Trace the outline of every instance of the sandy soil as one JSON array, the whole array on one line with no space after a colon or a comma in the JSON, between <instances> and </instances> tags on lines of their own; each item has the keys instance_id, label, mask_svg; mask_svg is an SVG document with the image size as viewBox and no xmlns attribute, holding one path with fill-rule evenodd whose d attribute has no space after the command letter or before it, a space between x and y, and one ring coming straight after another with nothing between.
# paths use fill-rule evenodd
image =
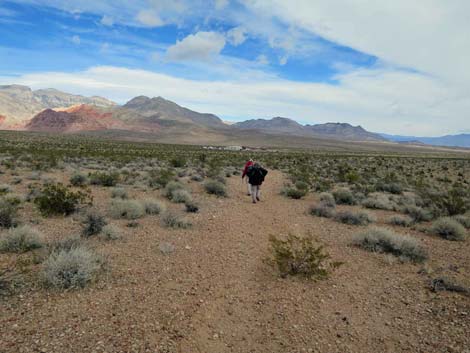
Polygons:
<instances>
[{"instance_id":1,"label":"sandy soil","mask_svg":"<svg viewBox=\"0 0 470 353\"><path fill-rule=\"evenodd\" d=\"M351 237L365 227L343 225L331 220L312 217L305 212L315 200L315 194L304 200L285 199L279 192L285 180L279 172L271 171L263 188L262 201L254 206L246 195L238 176L228 179L230 197L221 199L204 194L199 183L190 184L196 199L201 205L200 213L188 216L194 222L192 229L182 230L163 229L157 216L140 219L138 228L128 228L125 221L110 221L123 229L124 238L113 242L90 240L90 245L108 258L109 269L98 282L83 290L64 292L49 291L36 286L27 289L20 295L0 299L0 352L296 352L470 352L470 298L454 293L429 291L429 280L433 275L448 274L465 282L470 272L470 242L451 242L417 232L395 228L402 233L407 232L420 240L430 253L430 259L426 265L402 264L385 255L369 253L350 245ZM281 279L275 270L263 261L269 254L269 235L310 234L326 245L334 260L346 262L328 280L316 282L295 278ZM41 219L37 227L52 239L80 232L80 222L75 218ZM94 188L95 203L104 213L109 202L109 189ZM131 195L138 197L158 196L159 192L130 189ZM175 252L165 255L158 249L163 242L175 245ZM27 206L23 213L25 221L40 218ZM391 213L375 212L381 222ZM3 263L10 260L10 255L1 255ZM182 205L171 205L178 210Z\"/></svg>"}]
</instances>

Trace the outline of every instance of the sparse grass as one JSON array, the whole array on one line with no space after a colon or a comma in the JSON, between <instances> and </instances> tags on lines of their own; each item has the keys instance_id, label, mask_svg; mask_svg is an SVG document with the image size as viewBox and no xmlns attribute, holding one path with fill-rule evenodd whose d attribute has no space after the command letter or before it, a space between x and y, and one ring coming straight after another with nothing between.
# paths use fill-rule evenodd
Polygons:
<instances>
[{"instance_id":1,"label":"sparse grass","mask_svg":"<svg viewBox=\"0 0 470 353\"><path fill-rule=\"evenodd\" d=\"M214 180L209 180L204 183L204 187L206 191L208 194L212 194L221 197L225 197L227 196L227 192L226 188L224 184L218 181Z\"/></svg>"},{"instance_id":2,"label":"sparse grass","mask_svg":"<svg viewBox=\"0 0 470 353\"><path fill-rule=\"evenodd\" d=\"M366 212L360 211L356 212L348 211L343 211L336 213L335 220L342 223L352 225L367 225L371 223L375 222L375 218L370 214Z\"/></svg>"},{"instance_id":3,"label":"sparse grass","mask_svg":"<svg viewBox=\"0 0 470 353\"><path fill-rule=\"evenodd\" d=\"M464 227L456 220L449 217L443 217L433 222L429 231L433 234L438 235L448 240L459 241L464 241L468 236Z\"/></svg>"},{"instance_id":4,"label":"sparse grass","mask_svg":"<svg viewBox=\"0 0 470 353\"><path fill-rule=\"evenodd\" d=\"M145 214L145 209L143 205L139 202L135 200L113 200L110 205L109 213L112 218L117 219L121 218L122 219L134 220L143 217Z\"/></svg>"},{"instance_id":5,"label":"sparse grass","mask_svg":"<svg viewBox=\"0 0 470 353\"><path fill-rule=\"evenodd\" d=\"M84 246L73 247L67 250L61 250L52 252L43 264L41 274L42 282L46 287L58 289L78 289L83 288L93 280L102 269L104 263L102 258Z\"/></svg>"},{"instance_id":6,"label":"sparse grass","mask_svg":"<svg viewBox=\"0 0 470 353\"><path fill-rule=\"evenodd\" d=\"M398 257L403 261L409 261L419 263L424 262L428 256L424 248L418 244L416 240L407 236L397 234L387 229L381 228L371 228L362 233L356 235L353 241L353 244L371 252L375 252L388 253Z\"/></svg>"},{"instance_id":7,"label":"sparse grass","mask_svg":"<svg viewBox=\"0 0 470 353\"><path fill-rule=\"evenodd\" d=\"M42 234L38 231L34 229L29 226L25 225L17 228L10 229L8 233L4 236L0 238L0 252L22 253L43 247L43 238Z\"/></svg>"},{"instance_id":8,"label":"sparse grass","mask_svg":"<svg viewBox=\"0 0 470 353\"><path fill-rule=\"evenodd\" d=\"M170 211L168 211L163 214L161 218L161 222L164 227L178 229L176 228L186 229L191 227L192 225L189 221L178 215Z\"/></svg>"},{"instance_id":9,"label":"sparse grass","mask_svg":"<svg viewBox=\"0 0 470 353\"><path fill-rule=\"evenodd\" d=\"M317 245L311 237L301 237L291 234L285 239L279 239L273 236L270 237L272 258L267 260L276 266L280 273L281 277L285 277L289 275L299 275L307 278L316 279L322 279L327 278L332 270L340 266L341 262L330 262L330 256L321 245Z\"/></svg>"}]
</instances>

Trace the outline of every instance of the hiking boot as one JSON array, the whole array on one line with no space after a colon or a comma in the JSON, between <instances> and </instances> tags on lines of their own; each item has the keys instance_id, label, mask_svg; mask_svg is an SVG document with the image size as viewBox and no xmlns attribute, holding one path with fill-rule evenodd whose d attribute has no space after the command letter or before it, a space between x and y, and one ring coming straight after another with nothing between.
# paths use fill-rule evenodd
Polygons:
<instances>
[{"instance_id":1,"label":"hiking boot","mask_svg":"<svg viewBox=\"0 0 470 353\"><path fill-rule=\"evenodd\" d=\"M247 193L247 196L251 196L251 194L249 193Z\"/></svg>"},{"instance_id":2,"label":"hiking boot","mask_svg":"<svg viewBox=\"0 0 470 353\"><path fill-rule=\"evenodd\" d=\"M252 203L256 204L256 201L254 200L253 199Z\"/></svg>"},{"instance_id":3,"label":"hiking boot","mask_svg":"<svg viewBox=\"0 0 470 353\"><path fill-rule=\"evenodd\" d=\"M257 199L255 200L260 201L260 198L258 197L255 198Z\"/></svg>"}]
</instances>

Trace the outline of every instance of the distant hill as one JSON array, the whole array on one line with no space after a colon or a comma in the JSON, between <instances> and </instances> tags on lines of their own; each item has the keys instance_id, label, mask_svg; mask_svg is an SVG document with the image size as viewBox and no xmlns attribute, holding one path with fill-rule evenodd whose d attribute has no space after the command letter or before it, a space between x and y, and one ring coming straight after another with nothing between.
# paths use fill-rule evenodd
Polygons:
<instances>
[{"instance_id":1,"label":"distant hill","mask_svg":"<svg viewBox=\"0 0 470 353\"><path fill-rule=\"evenodd\" d=\"M347 140L356 141L386 141L386 139L378 134L372 133L367 131L360 126L356 127L346 123L331 123L311 125L306 125L304 126L289 118L276 117L268 120L266 119L254 119L234 124L233 126L239 129L254 130L265 132L287 134L305 136L313 136L326 138Z\"/></svg>"},{"instance_id":2,"label":"distant hill","mask_svg":"<svg viewBox=\"0 0 470 353\"><path fill-rule=\"evenodd\" d=\"M416 142L424 144L440 146L459 147L465 147L470 148L470 134L447 135L440 137L426 137L406 136L398 135L380 134L384 137L392 141L403 143L409 143Z\"/></svg>"},{"instance_id":3,"label":"distant hill","mask_svg":"<svg viewBox=\"0 0 470 353\"><path fill-rule=\"evenodd\" d=\"M82 104L88 104L103 107L110 107L115 105L116 103L101 97L86 97L79 95L75 95L59 91L55 89L42 89L34 91L27 86L17 85L4 85L0 87L0 116L4 117L3 126L19 127L23 125L35 115L44 110Z\"/></svg>"}]
</instances>

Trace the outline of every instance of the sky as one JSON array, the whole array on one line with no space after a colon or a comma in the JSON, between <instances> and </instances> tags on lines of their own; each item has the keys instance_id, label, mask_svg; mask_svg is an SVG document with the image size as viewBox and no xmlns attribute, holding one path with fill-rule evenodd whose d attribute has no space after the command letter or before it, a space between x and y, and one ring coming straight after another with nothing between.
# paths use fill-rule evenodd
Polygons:
<instances>
[{"instance_id":1,"label":"sky","mask_svg":"<svg viewBox=\"0 0 470 353\"><path fill-rule=\"evenodd\" d=\"M387 1L365 0L118 0L0 0L0 84L23 84L35 89L52 87L74 94L103 96L122 104L138 95L160 96L197 111L214 113L225 120L238 121L256 118L287 117L305 124L344 122L362 126L370 131L404 135L433 136L470 132L470 0L401 0Z\"/></svg>"}]
</instances>

